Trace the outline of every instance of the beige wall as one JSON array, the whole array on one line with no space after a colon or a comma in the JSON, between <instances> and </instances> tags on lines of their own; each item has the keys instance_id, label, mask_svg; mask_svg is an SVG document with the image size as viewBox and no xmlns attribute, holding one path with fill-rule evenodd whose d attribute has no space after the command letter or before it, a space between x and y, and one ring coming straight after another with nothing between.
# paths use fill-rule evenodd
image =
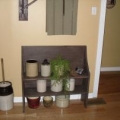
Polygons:
<instances>
[{"instance_id":1,"label":"beige wall","mask_svg":"<svg viewBox=\"0 0 120 120\"><path fill-rule=\"evenodd\" d=\"M115 7L111 9L107 9L106 14L106 22L105 29L104 44L103 50L102 63L102 67L120 67L120 53L119 55L120 47L120 12L119 14L120 8L120 0L117 0L116 5Z\"/></svg>"},{"instance_id":2,"label":"beige wall","mask_svg":"<svg viewBox=\"0 0 120 120\"><path fill-rule=\"evenodd\" d=\"M47 36L46 32L45 31L45 22L46 24L45 17L46 17L45 12L45 0L39 0L29 7L29 20L27 21L18 21L18 0L0 0L0 15L1 13L0 20L0 58L2 57L4 58L5 68L5 74L6 80L12 81L14 90L15 96L21 96L22 94L21 79L21 46L24 45L87 45L88 49L88 60L91 74L90 85L90 92L94 91L93 90L93 87L95 70L96 54L97 50L98 34L99 19L100 5L100 1L102 0L79 0L78 11L78 26L77 35L73 36L69 35L58 36L60 35L52 36ZM92 17L91 12L91 7L93 6L97 6L97 15ZM0 80L2 80L1 73L1 68L0 71Z\"/></svg>"}]
</instances>

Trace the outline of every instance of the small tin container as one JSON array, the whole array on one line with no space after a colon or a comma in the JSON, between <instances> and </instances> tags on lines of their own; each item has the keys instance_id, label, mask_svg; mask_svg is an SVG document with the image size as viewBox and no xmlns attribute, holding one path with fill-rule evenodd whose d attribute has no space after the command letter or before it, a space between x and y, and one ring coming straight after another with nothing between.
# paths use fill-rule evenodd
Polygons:
<instances>
[{"instance_id":1,"label":"small tin container","mask_svg":"<svg viewBox=\"0 0 120 120\"><path fill-rule=\"evenodd\" d=\"M69 106L70 100L70 96L68 95L59 95L61 96L57 96L55 97L56 105L57 107L61 108L65 108Z\"/></svg>"}]
</instances>

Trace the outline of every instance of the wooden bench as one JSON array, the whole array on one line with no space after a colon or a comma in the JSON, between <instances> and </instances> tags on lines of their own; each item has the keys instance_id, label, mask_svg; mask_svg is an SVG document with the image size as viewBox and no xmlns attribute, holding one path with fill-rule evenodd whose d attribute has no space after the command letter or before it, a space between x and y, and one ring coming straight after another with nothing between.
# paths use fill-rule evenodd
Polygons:
<instances>
[{"instance_id":1,"label":"wooden bench","mask_svg":"<svg viewBox=\"0 0 120 120\"><path fill-rule=\"evenodd\" d=\"M50 79L49 77L45 78L41 76L40 72L40 68L39 70L39 74L38 76L33 78L27 77L26 78L25 71L26 73L25 68L26 61L30 59L34 59L38 61L41 64L45 58L46 59L49 61L55 57L59 54L63 56L62 57L70 61L71 69L71 73L70 77L75 79L75 90L73 91L68 92L68 94L72 95L75 94L81 94L81 99L84 103L84 106L87 107L87 103L89 90L89 84L90 74L87 59L87 47L85 46L22 46L21 50L22 54L22 88L23 106L23 112L25 112L25 97L39 96L52 95L63 95L64 93L64 91L58 92L52 92L50 89ZM41 93L37 92L36 87L36 80L38 80L39 79L46 79L47 81L47 91L43 93ZM76 67L79 67L83 69L83 71L81 75L77 74L74 72Z\"/></svg>"}]
</instances>

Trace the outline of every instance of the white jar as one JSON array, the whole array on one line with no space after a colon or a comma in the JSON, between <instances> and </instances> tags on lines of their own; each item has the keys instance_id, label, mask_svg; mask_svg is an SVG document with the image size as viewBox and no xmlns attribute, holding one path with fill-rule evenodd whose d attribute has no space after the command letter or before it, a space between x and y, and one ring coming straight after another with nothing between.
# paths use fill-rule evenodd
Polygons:
<instances>
[{"instance_id":1,"label":"white jar","mask_svg":"<svg viewBox=\"0 0 120 120\"><path fill-rule=\"evenodd\" d=\"M41 65L41 76L46 77L50 76L50 64L47 60L46 58Z\"/></svg>"},{"instance_id":2,"label":"white jar","mask_svg":"<svg viewBox=\"0 0 120 120\"><path fill-rule=\"evenodd\" d=\"M71 78L68 80L68 91L74 91L75 85L75 79Z\"/></svg>"},{"instance_id":3,"label":"white jar","mask_svg":"<svg viewBox=\"0 0 120 120\"><path fill-rule=\"evenodd\" d=\"M69 101L70 96L68 95L59 95L61 96L56 96L55 98L56 102L56 106L61 108L65 108L69 106L70 100Z\"/></svg>"},{"instance_id":4,"label":"white jar","mask_svg":"<svg viewBox=\"0 0 120 120\"><path fill-rule=\"evenodd\" d=\"M37 91L40 92L46 92L46 80L37 80Z\"/></svg>"},{"instance_id":5,"label":"white jar","mask_svg":"<svg viewBox=\"0 0 120 120\"><path fill-rule=\"evenodd\" d=\"M50 65L41 65L41 76L46 77L50 76Z\"/></svg>"},{"instance_id":6,"label":"white jar","mask_svg":"<svg viewBox=\"0 0 120 120\"><path fill-rule=\"evenodd\" d=\"M30 77L34 77L38 76L38 62L35 60L27 60L26 63L26 76Z\"/></svg>"}]
</instances>

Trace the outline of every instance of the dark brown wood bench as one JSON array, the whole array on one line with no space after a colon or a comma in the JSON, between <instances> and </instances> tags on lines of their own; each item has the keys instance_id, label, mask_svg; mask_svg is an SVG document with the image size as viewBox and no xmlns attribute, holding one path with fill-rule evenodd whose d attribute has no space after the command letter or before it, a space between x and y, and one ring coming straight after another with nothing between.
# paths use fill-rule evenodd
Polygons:
<instances>
[{"instance_id":1,"label":"dark brown wood bench","mask_svg":"<svg viewBox=\"0 0 120 120\"><path fill-rule=\"evenodd\" d=\"M32 78L26 77L25 72L25 67L26 61L30 59L34 59L38 61L41 64L45 58L46 59L49 61L55 57L59 54L64 58L70 61L71 69L71 78L74 78L75 80L75 90L67 93L71 95L76 94L81 94L81 99L84 103L84 106L87 107L88 96L89 90L89 83L90 75L87 58L87 47L85 46L22 46L21 50L22 56L22 86L23 108L23 112L25 112L25 97L36 96L54 95L60 95L64 94L64 91L58 92L53 92L50 90L50 86L49 81L50 83L50 79L49 77L45 78L41 76L39 68L39 75L36 77ZM47 81L47 91L43 93L38 93L36 89L36 80L38 80L39 79L46 79ZM81 75L77 74L74 72L76 67L79 67L83 69L83 71Z\"/></svg>"}]
</instances>

